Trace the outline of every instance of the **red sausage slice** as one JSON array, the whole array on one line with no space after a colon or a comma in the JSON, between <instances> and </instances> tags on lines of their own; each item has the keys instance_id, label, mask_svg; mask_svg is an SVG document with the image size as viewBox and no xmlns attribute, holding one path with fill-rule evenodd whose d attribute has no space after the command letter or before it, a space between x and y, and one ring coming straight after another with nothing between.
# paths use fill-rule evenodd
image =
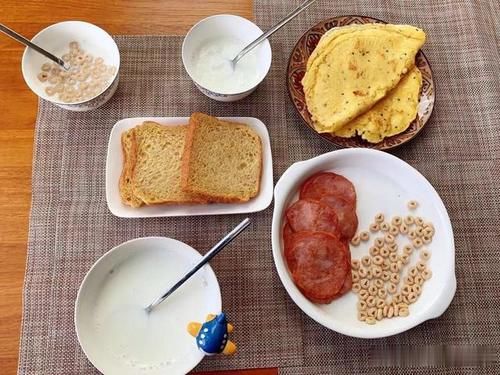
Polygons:
<instances>
[{"instance_id":1,"label":"red sausage slice","mask_svg":"<svg viewBox=\"0 0 500 375\"><path fill-rule=\"evenodd\" d=\"M318 303L329 303L335 298L342 288L349 270L349 262L347 258L348 248L346 243L330 233L320 232L298 232L293 235L293 244L287 253L286 260L292 273L292 277L295 283L304 296L313 302Z\"/></svg>"},{"instance_id":2,"label":"red sausage slice","mask_svg":"<svg viewBox=\"0 0 500 375\"><path fill-rule=\"evenodd\" d=\"M354 205L350 202L343 198L339 196L333 195L326 195L321 197L319 201L329 206L334 210L336 214L338 219L339 229L342 237L350 241L355 234L357 230L358 224L358 219L356 213L356 209Z\"/></svg>"},{"instance_id":3,"label":"red sausage slice","mask_svg":"<svg viewBox=\"0 0 500 375\"><path fill-rule=\"evenodd\" d=\"M300 193L300 199L307 199L320 200L323 196L332 195L340 196L355 207L356 207L356 194L354 186L349 180L342 176L331 172L321 172L312 176L302 185Z\"/></svg>"},{"instance_id":4,"label":"red sausage slice","mask_svg":"<svg viewBox=\"0 0 500 375\"><path fill-rule=\"evenodd\" d=\"M341 233L338 225L338 220L336 212L332 208L325 204L316 201L300 199L294 203L287 209L286 214L290 227L294 232L307 231L317 231L328 232L337 235Z\"/></svg>"}]
</instances>

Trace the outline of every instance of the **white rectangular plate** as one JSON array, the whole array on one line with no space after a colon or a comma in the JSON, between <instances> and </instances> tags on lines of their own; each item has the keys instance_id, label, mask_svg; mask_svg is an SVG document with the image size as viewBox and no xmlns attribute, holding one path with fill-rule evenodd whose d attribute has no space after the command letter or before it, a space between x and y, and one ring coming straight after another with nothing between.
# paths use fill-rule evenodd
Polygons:
<instances>
[{"instance_id":1,"label":"white rectangular plate","mask_svg":"<svg viewBox=\"0 0 500 375\"><path fill-rule=\"evenodd\" d=\"M220 118L225 120L244 123L257 132L261 139L263 152L263 164L260 189L259 194L248 202L242 203L218 204L186 205L153 205L134 208L125 205L121 202L119 188L119 179L122 171L123 161L121 142L121 134L145 121L153 121L163 125L175 126L189 123L189 117L145 117L143 118L129 118L118 121L114 126L111 132L108 147L106 170L106 197L109 210L116 216L126 218L161 217L212 215L247 213L262 211L270 205L273 197L273 181L272 158L269 136L266 126L259 119L251 117L226 117Z\"/></svg>"}]
</instances>

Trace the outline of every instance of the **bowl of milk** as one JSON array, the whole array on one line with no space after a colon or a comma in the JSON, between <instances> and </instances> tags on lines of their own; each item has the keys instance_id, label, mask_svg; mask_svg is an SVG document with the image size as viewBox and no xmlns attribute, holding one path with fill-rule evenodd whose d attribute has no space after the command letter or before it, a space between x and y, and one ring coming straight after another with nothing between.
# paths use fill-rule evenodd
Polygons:
<instances>
[{"instance_id":1,"label":"bowl of milk","mask_svg":"<svg viewBox=\"0 0 500 375\"><path fill-rule=\"evenodd\" d=\"M186 330L188 323L192 321L204 322L207 315L221 313L221 296L218 281L211 267L207 264L165 301L149 313L144 308L166 291L203 257L195 250L182 242L170 238L148 237L128 241L112 249L98 260L86 275L78 293L75 309L75 325L79 342L88 359L101 373L126 375L139 374L155 375L164 374L187 374L203 359L204 354L198 350L195 340Z\"/></svg>"},{"instance_id":2,"label":"bowl of milk","mask_svg":"<svg viewBox=\"0 0 500 375\"><path fill-rule=\"evenodd\" d=\"M184 40L182 47L182 58L185 69L199 90L211 99L224 102L230 102L242 99L252 93L264 79L269 71L272 59L272 54L269 41L265 40L253 50L247 54L233 67L231 61L243 48L263 33L259 27L245 18L233 15L216 15L201 20L191 28Z\"/></svg>"}]
</instances>

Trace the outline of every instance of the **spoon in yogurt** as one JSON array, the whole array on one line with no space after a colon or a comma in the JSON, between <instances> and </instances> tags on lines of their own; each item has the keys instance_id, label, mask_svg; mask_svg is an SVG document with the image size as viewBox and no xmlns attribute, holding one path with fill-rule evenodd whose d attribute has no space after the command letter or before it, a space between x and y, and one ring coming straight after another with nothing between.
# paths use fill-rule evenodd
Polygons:
<instances>
[{"instance_id":1,"label":"spoon in yogurt","mask_svg":"<svg viewBox=\"0 0 500 375\"><path fill-rule=\"evenodd\" d=\"M199 262L168 290L163 294L156 299L149 305L145 309L148 314L157 306L164 301L181 286L201 268L220 252L223 248L227 245L235 238L245 229L247 228L250 223L250 219L246 218L231 231L206 253Z\"/></svg>"},{"instance_id":2,"label":"spoon in yogurt","mask_svg":"<svg viewBox=\"0 0 500 375\"><path fill-rule=\"evenodd\" d=\"M244 56L277 31L311 5L317 0L308 0L300 5L283 19L270 29L259 37L249 44L234 57L231 61L232 68L234 69L238 61Z\"/></svg>"}]
</instances>

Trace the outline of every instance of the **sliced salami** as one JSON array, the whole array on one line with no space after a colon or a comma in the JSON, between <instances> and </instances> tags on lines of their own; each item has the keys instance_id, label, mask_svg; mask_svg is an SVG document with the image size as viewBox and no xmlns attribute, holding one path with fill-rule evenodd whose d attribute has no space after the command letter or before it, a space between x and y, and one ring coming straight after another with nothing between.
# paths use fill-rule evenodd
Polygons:
<instances>
[{"instance_id":1,"label":"sliced salami","mask_svg":"<svg viewBox=\"0 0 500 375\"><path fill-rule=\"evenodd\" d=\"M300 193L300 199L308 199L319 200L324 196L333 195L341 197L352 204L356 208L356 194L354 186L349 180L342 176L331 172L320 172L310 177L302 186Z\"/></svg>"},{"instance_id":2,"label":"sliced salami","mask_svg":"<svg viewBox=\"0 0 500 375\"><path fill-rule=\"evenodd\" d=\"M348 257L349 251L346 242L329 233L321 232L298 232L293 235L293 242L286 254L286 260L292 273L292 278L305 297L313 302L326 304L331 302L343 288L349 269L349 262Z\"/></svg>"},{"instance_id":3,"label":"sliced salami","mask_svg":"<svg viewBox=\"0 0 500 375\"><path fill-rule=\"evenodd\" d=\"M358 224L358 218L357 218L355 205L343 198L339 196L333 195L326 195L321 197L319 201L331 207L335 212L337 216L339 229L343 238L344 238L350 241L355 234L357 230Z\"/></svg>"},{"instance_id":4,"label":"sliced salami","mask_svg":"<svg viewBox=\"0 0 500 375\"><path fill-rule=\"evenodd\" d=\"M294 232L307 231L317 231L328 232L336 235L340 235L340 230L338 224L338 220L336 212L332 208L327 205L317 201L300 199L294 203L287 209L286 214L290 227Z\"/></svg>"}]
</instances>

